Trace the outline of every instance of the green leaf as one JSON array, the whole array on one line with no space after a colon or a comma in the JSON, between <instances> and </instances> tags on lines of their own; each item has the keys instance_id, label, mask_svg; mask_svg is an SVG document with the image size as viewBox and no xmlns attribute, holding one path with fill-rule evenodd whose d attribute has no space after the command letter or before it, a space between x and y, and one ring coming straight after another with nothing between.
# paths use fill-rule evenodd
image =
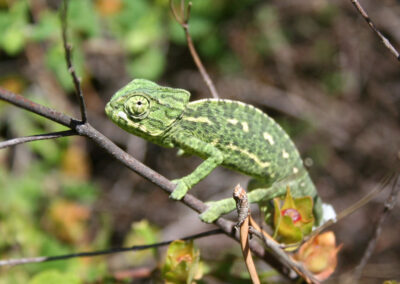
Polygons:
<instances>
[{"instance_id":1,"label":"green leaf","mask_svg":"<svg viewBox=\"0 0 400 284\"><path fill-rule=\"evenodd\" d=\"M132 77L141 78L145 78L151 80L155 80L159 78L164 70L165 63L165 55L160 49L156 48L150 48L140 56L136 57L129 63L128 68L129 73Z\"/></svg>"},{"instance_id":2,"label":"green leaf","mask_svg":"<svg viewBox=\"0 0 400 284\"><path fill-rule=\"evenodd\" d=\"M37 24L32 26L32 30L29 36L32 40L37 41L42 41L46 39L52 38L56 40L60 40L60 30L61 28L59 15L56 13L48 11L43 11L40 15L39 20Z\"/></svg>"},{"instance_id":3,"label":"green leaf","mask_svg":"<svg viewBox=\"0 0 400 284\"><path fill-rule=\"evenodd\" d=\"M127 235L124 241L124 246L141 245L157 243L159 240L159 230L157 227L153 226L146 220L141 220L143 221L133 223L131 230ZM126 254L125 256L129 263L136 265L140 265L150 258L157 254L157 249L153 249L149 250L138 251L131 254Z\"/></svg>"},{"instance_id":4,"label":"green leaf","mask_svg":"<svg viewBox=\"0 0 400 284\"><path fill-rule=\"evenodd\" d=\"M99 35L100 31L100 26L98 18L93 5L93 1L81 0L73 0L69 2L68 17L68 24L71 29L77 31L81 34L83 34L89 37L93 37Z\"/></svg>"},{"instance_id":5,"label":"green leaf","mask_svg":"<svg viewBox=\"0 0 400 284\"><path fill-rule=\"evenodd\" d=\"M77 275L70 273L72 274L61 273L55 270L48 270L40 273L34 276L29 282L29 284L47 284L51 283L64 284L78 284L82 283L78 277Z\"/></svg>"}]
</instances>

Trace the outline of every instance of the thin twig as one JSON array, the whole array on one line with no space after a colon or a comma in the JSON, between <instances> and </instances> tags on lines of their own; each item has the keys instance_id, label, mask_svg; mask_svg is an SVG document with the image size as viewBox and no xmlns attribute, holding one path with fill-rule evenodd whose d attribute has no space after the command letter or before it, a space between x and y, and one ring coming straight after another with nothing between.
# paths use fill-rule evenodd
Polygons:
<instances>
[{"instance_id":1,"label":"thin twig","mask_svg":"<svg viewBox=\"0 0 400 284\"><path fill-rule=\"evenodd\" d=\"M61 12L62 34L63 45L65 52L65 59L67 64L68 70L72 77L75 89L75 93L79 103L81 116L81 122L86 124L87 120L87 115L85 103L84 99L79 78L77 77L75 69L72 64L71 53L71 47L68 43L67 38L67 26L68 28L67 18L68 4L67 0L63 0L63 7Z\"/></svg>"},{"instance_id":2,"label":"thin twig","mask_svg":"<svg viewBox=\"0 0 400 284\"><path fill-rule=\"evenodd\" d=\"M259 284L260 282L253 259L249 247L249 226L250 210L247 195L244 189L238 184L235 188L233 193L233 197L236 203L237 210L238 214L238 221L235 227L240 229L240 240L241 248L245 263L253 283L254 284Z\"/></svg>"},{"instance_id":3,"label":"thin twig","mask_svg":"<svg viewBox=\"0 0 400 284\"><path fill-rule=\"evenodd\" d=\"M387 38L381 33L372 21L365 10L363 8L358 1L359 0L350 0L357 10L362 16L368 24L370 27L377 35L381 40L387 49L388 48L391 53L396 57L399 62L400 60L400 54Z\"/></svg>"},{"instance_id":4,"label":"thin twig","mask_svg":"<svg viewBox=\"0 0 400 284\"><path fill-rule=\"evenodd\" d=\"M137 251L164 246L170 244L175 240L171 240L152 244L127 247L122 247L90 252L82 252L78 253L55 256L38 257L28 258L12 259L4 260L0 260L0 266L11 266L25 264L46 262L62 260L81 257L91 257L111 254L132 251ZM181 239L185 241L209 236L223 233L222 229L215 229L209 231L185 237Z\"/></svg>"},{"instance_id":5,"label":"thin twig","mask_svg":"<svg viewBox=\"0 0 400 284\"><path fill-rule=\"evenodd\" d=\"M186 38L189 50L194 61L200 73L210 92L215 99L220 97L211 78L209 76L194 46L189 30L189 23L191 7L192 3L189 1L187 8L186 15L184 9L185 0L181 0L181 17L177 14L173 6L172 0L169 1L171 11L175 19L182 27L185 33Z\"/></svg>"},{"instance_id":6,"label":"thin twig","mask_svg":"<svg viewBox=\"0 0 400 284\"><path fill-rule=\"evenodd\" d=\"M346 217L352 214L364 206L385 189L388 184L392 181L394 174L390 174L385 176L379 186L375 188L370 192L355 203L351 205L337 214L336 218L333 220L329 220L316 229L309 235L305 237L299 245L299 246L320 233L341 220Z\"/></svg>"},{"instance_id":7,"label":"thin twig","mask_svg":"<svg viewBox=\"0 0 400 284\"><path fill-rule=\"evenodd\" d=\"M77 132L78 134L89 138L102 148L114 158L130 169L159 187L170 194L174 190L176 185L163 176L143 164L125 152L106 137L94 128L88 123L83 124L69 116L47 107L40 105L21 96L13 93L0 87L0 99L27 110L47 118L51 120L66 126ZM268 263L286 277L293 280L297 277L289 273L286 268L292 267L286 261L273 254L256 243L252 242L249 245L253 253ZM239 237L234 228L234 224L224 218L220 218L213 223L217 226L228 236L239 241ZM207 206L201 201L189 193L180 201L195 211L200 213L206 210Z\"/></svg>"},{"instance_id":8,"label":"thin twig","mask_svg":"<svg viewBox=\"0 0 400 284\"><path fill-rule=\"evenodd\" d=\"M397 181L393 184L392 189L388 197L385 202L383 211L382 212L375 227L375 230L373 235L369 242L369 243L359 264L355 269L353 275L353 279L356 284L361 276L362 272L364 268L371 256L376 246L377 241L380 235L382 230L382 226L385 219L389 214L394 207L396 203L397 197L400 191L400 176L398 176Z\"/></svg>"},{"instance_id":9,"label":"thin twig","mask_svg":"<svg viewBox=\"0 0 400 284\"><path fill-rule=\"evenodd\" d=\"M70 130L66 130L68 131L63 131L44 134L29 136L16 138L0 142L0 149L24 143L41 140L53 139L63 137L71 136L73 135L77 135L76 131Z\"/></svg>"}]
</instances>

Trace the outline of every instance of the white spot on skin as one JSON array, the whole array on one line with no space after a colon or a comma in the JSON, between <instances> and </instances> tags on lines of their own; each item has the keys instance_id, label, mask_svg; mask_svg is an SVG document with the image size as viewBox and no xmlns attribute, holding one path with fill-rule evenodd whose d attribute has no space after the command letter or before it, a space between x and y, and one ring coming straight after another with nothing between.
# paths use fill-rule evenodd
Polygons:
<instances>
[{"instance_id":1,"label":"white spot on skin","mask_svg":"<svg viewBox=\"0 0 400 284\"><path fill-rule=\"evenodd\" d=\"M238 122L238 120L234 119L227 119L228 122L234 125L236 125Z\"/></svg>"},{"instance_id":2,"label":"white spot on skin","mask_svg":"<svg viewBox=\"0 0 400 284\"><path fill-rule=\"evenodd\" d=\"M301 184L300 182L300 187L305 187L305 183L303 181Z\"/></svg>"},{"instance_id":3,"label":"white spot on skin","mask_svg":"<svg viewBox=\"0 0 400 284\"><path fill-rule=\"evenodd\" d=\"M210 125L214 124L206 117L191 117L185 116L184 115L183 120L194 122L206 123Z\"/></svg>"},{"instance_id":4,"label":"white spot on skin","mask_svg":"<svg viewBox=\"0 0 400 284\"><path fill-rule=\"evenodd\" d=\"M249 131L249 127L247 122L241 122L242 126L244 132L248 132Z\"/></svg>"},{"instance_id":5,"label":"white spot on skin","mask_svg":"<svg viewBox=\"0 0 400 284\"><path fill-rule=\"evenodd\" d=\"M119 111L118 114L118 116L126 121L128 121L128 119L126 113L122 112L124 111Z\"/></svg>"},{"instance_id":6,"label":"white spot on skin","mask_svg":"<svg viewBox=\"0 0 400 284\"><path fill-rule=\"evenodd\" d=\"M272 145L274 145L275 141L274 143L273 137L267 132L264 132L263 135L264 139L265 139Z\"/></svg>"},{"instance_id":7,"label":"white spot on skin","mask_svg":"<svg viewBox=\"0 0 400 284\"><path fill-rule=\"evenodd\" d=\"M294 167L293 169L293 173L296 174L297 174L299 170L297 169L299 168Z\"/></svg>"},{"instance_id":8,"label":"white spot on skin","mask_svg":"<svg viewBox=\"0 0 400 284\"><path fill-rule=\"evenodd\" d=\"M289 157L289 154L284 150L282 150L282 157L286 159L290 158Z\"/></svg>"}]
</instances>

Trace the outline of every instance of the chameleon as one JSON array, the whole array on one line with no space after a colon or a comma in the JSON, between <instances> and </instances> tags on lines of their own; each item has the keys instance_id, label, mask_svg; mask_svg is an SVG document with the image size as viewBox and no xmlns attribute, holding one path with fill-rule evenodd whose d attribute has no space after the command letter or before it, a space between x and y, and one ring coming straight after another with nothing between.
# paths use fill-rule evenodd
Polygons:
<instances>
[{"instance_id":1,"label":"chameleon","mask_svg":"<svg viewBox=\"0 0 400 284\"><path fill-rule=\"evenodd\" d=\"M177 185L170 195L171 199L179 200L184 197L187 191L202 180L220 165L252 177L248 186L248 200L252 203L257 203L285 195L287 186L289 186L294 197L311 196L314 202L313 211L317 225L323 217L322 202L312 181L294 144L286 132L270 117L259 109L243 102L225 99L205 99L189 102L190 93L184 89L165 87L144 79L134 79L115 93L105 107L106 114L114 123L126 131L163 147L180 149L182 153L200 156L204 161L191 173L179 179L171 181ZM223 200L207 202L208 209L200 215L201 220L208 223L215 221L222 215L234 210L236 205L232 197Z\"/></svg>"}]
</instances>

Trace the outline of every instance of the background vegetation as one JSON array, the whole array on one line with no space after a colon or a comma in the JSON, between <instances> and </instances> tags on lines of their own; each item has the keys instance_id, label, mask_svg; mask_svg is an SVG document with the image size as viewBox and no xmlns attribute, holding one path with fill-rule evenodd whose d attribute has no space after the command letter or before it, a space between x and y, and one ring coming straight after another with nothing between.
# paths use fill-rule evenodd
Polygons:
<instances>
[{"instance_id":1,"label":"background vegetation","mask_svg":"<svg viewBox=\"0 0 400 284\"><path fill-rule=\"evenodd\" d=\"M339 211L352 204L381 183L381 178L395 169L400 145L399 113L400 105L400 71L396 62L355 11L349 1L306 0L234 1L193 0L190 29L195 45L222 97L239 100L255 105L275 118L293 137L308 165L321 196ZM180 204L169 200L166 194L119 164L91 143L80 137L35 142L0 150L0 259L16 257L59 254L176 239L211 227L200 222L195 214ZM195 157L176 157L176 151L163 149L128 134L113 125L104 115L104 106L114 92L133 78L147 78L163 84L191 90L193 100L210 96L193 63L181 28L171 17L167 0L71 0L69 14L69 36L73 46L74 64L81 78L89 112L89 122L141 161L171 179L187 174L201 161ZM73 85L65 65L58 12L60 1L0 0L0 85L35 101L76 116L79 112L73 93ZM0 269L0 283L39 283L44 272L62 277L68 283L121 283L149 277L162 258L163 251L149 251L85 259L78 259ZM382 194L372 202L334 227L339 243L344 243L334 283L357 264L371 235L373 224L380 212L386 195ZM208 283L244 283L247 278L238 245L223 235L195 241L206 264L204 280ZM383 279L400 278L399 210L394 210L386 222L374 256L364 273L363 283L380 283ZM0 138L6 139L58 130L62 127L0 101ZM230 196L236 183L246 184L247 177L219 168L192 191L203 201ZM379 27L395 42L400 43L400 7L395 0L363 2ZM268 279L278 279L262 264L258 270Z\"/></svg>"}]
</instances>

